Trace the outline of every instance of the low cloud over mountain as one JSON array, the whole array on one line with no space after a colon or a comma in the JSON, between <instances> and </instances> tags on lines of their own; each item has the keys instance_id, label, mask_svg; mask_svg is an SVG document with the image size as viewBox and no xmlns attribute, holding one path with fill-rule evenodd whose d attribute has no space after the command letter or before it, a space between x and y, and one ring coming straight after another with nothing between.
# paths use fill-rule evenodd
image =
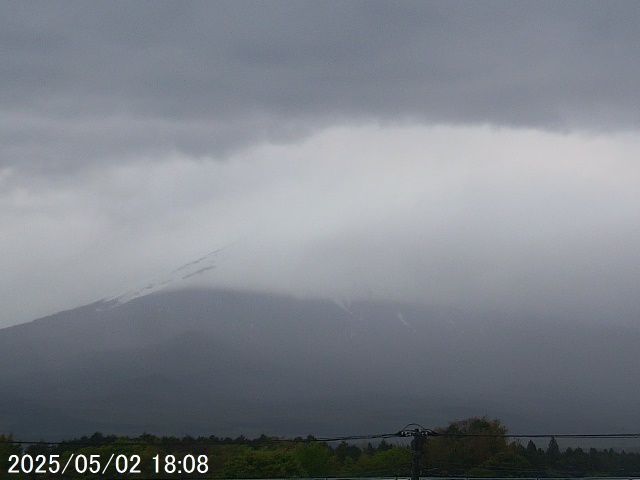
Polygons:
<instances>
[{"instance_id":1,"label":"low cloud over mountain","mask_svg":"<svg viewBox=\"0 0 640 480\"><path fill-rule=\"evenodd\" d=\"M561 321L543 323L522 319L464 317L452 311L405 304L298 299L293 297L224 290L184 290L155 293L109 309L114 303L99 302L24 324L0 330L0 380L6 389L0 404L0 431L13 432L18 439L54 439L95 432L128 434L255 435L263 433L282 435L324 435L393 432L412 420L432 427L474 414L501 418L515 433L584 432L639 430L640 417L631 400L636 389L640 360L635 351L640 339L640 331L626 327L601 327Z\"/></svg>"}]
</instances>

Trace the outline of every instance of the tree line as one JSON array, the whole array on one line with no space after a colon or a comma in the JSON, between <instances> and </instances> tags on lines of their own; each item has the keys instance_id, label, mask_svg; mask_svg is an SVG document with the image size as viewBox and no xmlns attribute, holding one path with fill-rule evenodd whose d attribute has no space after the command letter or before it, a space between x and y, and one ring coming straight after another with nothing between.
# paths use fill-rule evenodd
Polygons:
<instances>
[{"instance_id":1,"label":"tree line","mask_svg":"<svg viewBox=\"0 0 640 480\"><path fill-rule=\"evenodd\" d=\"M288 439L263 435L253 440L242 436L236 438L202 437L162 437L146 434L133 438L96 433L91 436L54 443L19 444L7 435L0 435L0 478L19 480L33 479L178 478L275 478L409 476L412 456L411 448L400 440L383 440L378 443L321 442L313 437ZM560 448L555 438L551 438L543 449L530 440L526 444L506 438L507 430L500 421L483 418L469 418L436 429L423 445L421 455L421 475L437 477L547 477L640 476L640 454L609 449ZM12 459L27 455L31 458L54 458L62 464L73 458L91 459L91 455L99 455L102 462L114 455L129 459L138 457L140 473L92 473L89 467L82 475L72 468L62 476L60 472L23 472L8 474ZM175 471L164 471L166 457L184 459L190 456L192 473L180 476L174 463ZM196 459L202 462L200 471L194 467ZM158 473L157 462L163 463Z\"/></svg>"},{"instance_id":2,"label":"tree line","mask_svg":"<svg viewBox=\"0 0 640 480\"><path fill-rule=\"evenodd\" d=\"M510 442L506 436L508 432L499 420L489 420L485 418L473 418L451 423L448 427L434 430L437 435L428 439L425 443L421 457L422 473L427 476L504 477L563 477L638 476L640 472L640 453L604 449L571 447L561 450L555 438L551 437L543 447L539 447L532 439L525 444L517 440Z\"/></svg>"}]
</instances>

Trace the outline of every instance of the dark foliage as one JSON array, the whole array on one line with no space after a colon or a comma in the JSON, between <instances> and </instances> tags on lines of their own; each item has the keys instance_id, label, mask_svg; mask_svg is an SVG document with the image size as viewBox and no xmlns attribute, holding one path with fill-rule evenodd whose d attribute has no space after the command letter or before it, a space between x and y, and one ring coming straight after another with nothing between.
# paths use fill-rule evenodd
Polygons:
<instances>
[{"instance_id":1,"label":"dark foliage","mask_svg":"<svg viewBox=\"0 0 640 480\"><path fill-rule=\"evenodd\" d=\"M345 442L324 443L312 437L289 439L263 435L251 440L243 435L236 438L202 437L159 437L146 433L134 438L97 434L52 444L43 442L24 446L14 441L11 436L0 436L3 466L0 478L24 479L107 478L103 473L79 472L74 469L75 464L63 475L59 472L7 474L11 455L27 456L58 460L62 466L71 458L99 458L102 466L113 455L140 459L140 474L117 474L117 478L179 478L168 459L193 461L187 468L193 470L198 461L206 465L206 472L194 471L188 478L268 478L409 476L412 452L408 446L385 440L378 443L368 442L357 444ZM634 477L640 475L640 453L622 451L573 448L560 449L555 439L551 438L546 449L539 448L531 439L524 447L519 441L507 441L507 429L497 420L470 418L436 430L439 435L428 438L423 447L421 462L423 476L505 477L577 477L600 476ZM46 461L45 470L56 464Z\"/></svg>"}]
</instances>

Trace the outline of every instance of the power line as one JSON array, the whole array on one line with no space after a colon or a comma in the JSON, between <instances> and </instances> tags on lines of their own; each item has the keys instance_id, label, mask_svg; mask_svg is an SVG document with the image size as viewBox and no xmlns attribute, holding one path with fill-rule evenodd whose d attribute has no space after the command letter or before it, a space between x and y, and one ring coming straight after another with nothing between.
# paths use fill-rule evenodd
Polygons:
<instances>
[{"instance_id":1,"label":"power line","mask_svg":"<svg viewBox=\"0 0 640 480\"><path fill-rule=\"evenodd\" d=\"M201 437L182 441L171 437L150 437L150 439L126 439L122 437L108 436L95 441L90 438L55 441L37 440L13 440L0 434L0 444L39 445L77 445L100 446L116 443L120 445L148 445L171 446L178 445L187 446L244 443L251 444L276 443L332 442L383 439L414 436L417 432L421 437L468 438L543 438L594 439L629 439L640 438L640 433L610 433L588 434L528 434L474 433L455 433L428 429L419 424L411 423L396 432L390 433L320 437L310 436L303 438L259 437L255 439L235 438Z\"/></svg>"},{"instance_id":2,"label":"power line","mask_svg":"<svg viewBox=\"0 0 640 480\"><path fill-rule=\"evenodd\" d=\"M514 438L549 438L553 437L558 438L591 438L596 439L600 438L604 439L611 438L640 438L640 433L616 433L594 434L497 434L489 434L457 433L438 432L436 431L433 436L448 437L491 437Z\"/></svg>"},{"instance_id":3,"label":"power line","mask_svg":"<svg viewBox=\"0 0 640 480\"><path fill-rule=\"evenodd\" d=\"M94 446L100 446L116 444L124 446L131 445L184 446L213 445L218 445L244 443L249 444L286 443L333 442L392 438L397 437L397 433L386 433L384 434L357 435L326 437L309 436L305 438L298 437L292 438L269 437L252 439L245 438L241 439L200 437L190 440L170 440L165 437L151 437L151 439L124 439L120 437L104 438L100 440L82 439L63 440L59 441L31 440L13 440L0 435L0 444L39 445Z\"/></svg>"}]
</instances>

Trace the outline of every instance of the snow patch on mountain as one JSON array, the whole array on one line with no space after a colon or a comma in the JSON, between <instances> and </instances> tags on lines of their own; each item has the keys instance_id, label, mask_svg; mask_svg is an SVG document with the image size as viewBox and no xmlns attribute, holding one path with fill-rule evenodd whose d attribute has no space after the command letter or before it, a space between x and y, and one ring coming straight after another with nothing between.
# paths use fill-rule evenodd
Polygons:
<instances>
[{"instance_id":1,"label":"snow patch on mountain","mask_svg":"<svg viewBox=\"0 0 640 480\"><path fill-rule=\"evenodd\" d=\"M212 251L206 255L183 265L155 281L148 282L117 295L104 298L98 302L97 310L100 311L108 310L122 305L133 300L153 293L171 286L176 286L183 281L196 276L205 274L215 268L218 254L229 246Z\"/></svg>"}]
</instances>

